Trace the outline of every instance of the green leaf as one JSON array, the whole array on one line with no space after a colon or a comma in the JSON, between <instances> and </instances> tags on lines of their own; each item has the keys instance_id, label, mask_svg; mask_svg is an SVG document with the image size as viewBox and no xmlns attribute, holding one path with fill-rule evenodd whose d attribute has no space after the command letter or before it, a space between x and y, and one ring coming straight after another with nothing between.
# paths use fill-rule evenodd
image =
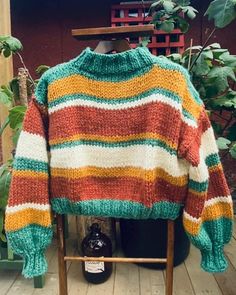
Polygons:
<instances>
[{"instance_id":1,"label":"green leaf","mask_svg":"<svg viewBox=\"0 0 236 295\"><path fill-rule=\"evenodd\" d=\"M41 75L45 72L51 67L46 65L45 65L41 65L37 67L36 72L37 74ZM148 39L150 38L149 36Z\"/></svg>"},{"instance_id":2,"label":"green leaf","mask_svg":"<svg viewBox=\"0 0 236 295\"><path fill-rule=\"evenodd\" d=\"M11 51L14 52L18 51L23 49L23 47L21 43L17 38L11 36L5 41L9 46Z\"/></svg>"},{"instance_id":3,"label":"green leaf","mask_svg":"<svg viewBox=\"0 0 236 295\"><path fill-rule=\"evenodd\" d=\"M6 57L6 58L10 56L11 55L11 51L10 48L6 47L4 47L3 52L4 57Z\"/></svg>"},{"instance_id":4,"label":"green leaf","mask_svg":"<svg viewBox=\"0 0 236 295\"><path fill-rule=\"evenodd\" d=\"M227 145L231 144L231 141L223 137L219 137L216 141L218 148L222 150L228 149L230 147Z\"/></svg>"},{"instance_id":5,"label":"green leaf","mask_svg":"<svg viewBox=\"0 0 236 295\"><path fill-rule=\"evenodd\" d=\"M194 19L196 17L196 13L198 12L196 9L191 6L188 6L184 9L186 9L186 13L187 15L190 19Z\"/></svg>"},{"instance_id":6,"label":"green leaf","mask_svg":"<svg viewBox=\"0 0 236 295\"><path fill-rule=\"evenodd\" d=\"M229 78L234 81L236 81L236 78L233 69L227 66L222 67L218 66L215 66L215 67L211 69L208 75L209 78L216 78L215 83L215 85L214 85L219 92L222 92L226 90L229 86L228 80Z\"/></svg>"},{"instance_id":7,"label":"green leaf","mask_svg":"<svg viewBox=\"0 0 236 295\"><path fill-rule=\"evenodd\" d=\"M216 49L212 50L212 51L214 58L215 59L219 59L220 57L223 53L227 53L228 51L228 49L223 49L219 48L221 49Z\"/></svg>"},{"instance_id":8,"label":"green leaf","mask_svg":"<svg viewBox=\"0 0 236 295\"><path fill-rule=\"evenodd\" d=\"M177 53L175 53L168 55L167 58L177 63L180 63L181 58L181 54Z\"/></svg>"},{"instance_id":9,"label":"green leaf","mask_svg":"<svg viewBox=\"0 0 236 295\"><path fill-rule=\"evenodd\" d=\"M191 3L190 2L189 0L177 0L175 1L178 5L183 6L187 6Z\"/></svg>"},{"instance_id":10,"label":"green leaf","mask_svg":"<svg viewBox=\"0 0 236 295\"><path fill-rule=\"evenodd\" d=\"M170 0L164 0L163 5L163 7L167 13L171 13L174 7L174 3Z\"/></svg>"},{"instance_id":11,"label":"green leaf","mask_svg":"<svg viewBox=\"0 0 236 295\"><path fill-rule=\"evenodd\" d=\"M13 137L12 135L12 140L14 145L17 146L17 144L22 128L22 122L21 124L21 128L19 125L19 129L18 127L14 132Z\"/></svg>"},{"instance_id":12,"label":"green leaf","mask_svg":"<svg viewBox=\"0 0 236 295\"><path fill-rule=\"evenodd\" d=\"M10 121L9 122L9 117L6 117L6 118L2 125L1 124L0 132L0 136L1 136L6 127L9 125Z\"/></svg>"},{"instance_id":13,"label":"green leaf","mask_svg":"<svg viewBox=\"0 0 236 295\"><path fill-rule=\"evenodd\" d=\"M229 151L231 155L235 160L236 158L236 144L234 144L230 149Z\"/></svg>"},{"instance_id":14,"label":"green leaf","mask_svg":"<svg viewBox=\"0 0 236 295\"><path fill-rule=\"evenodd\" d=\"M227 51L223 53L219 56L219 59L223 61L226 66L229 66L234 69L235 67L236 69L236 55L230 55L228 51Z\"/></svg>"},{"instance_id":15,"label":"green leaf","mask_svg":"<svg viewBox=\"0 0 236 295\"><path fill-rule=\"evenodd\" d=\"M9 96L8 90L7 92L6 89L3 88L3 85L0 89L0 103L4 104L5 106L10 107L12 106L12 96Z\"/></svg>"},{"instance_id":16,"label":"green leaf","mask_svg":"<svg viewBox=\"0 0 236 295\"><path fill-rule=\"evenodd\" d=\"M160 29L168 33L169 33L174 30L174 25L173 21L165 20L167 21L162 22L161 26L160 24Z\"/></svg>"},{"instance_id":17,"label":"green leaf","mask_svg":"<svg viewBox=\"0 0 236 295\"><path fill-rule=\"evenodd\" d=\"M214 43L210 44L210 45L205 48L207 49L220 49L221 47L222 46L218 43Z\"/></svg>"},{"instance_id":18,"label":"green leaf","mask_svg":"<svg viewBox=\"0 0 236 295\"><path fill-rule=\"evenodd\" d=\"M226 26L232 22L236 17L236 8L235 10L236 5L236 1L234 0L215 0L210 3L210 4L206 12L205 11L205 15L208 15L208 19L211 20L213 19L216 27L221 28L225 27Z\"/></svg>"},{"instance_id":19,"label":"green leaf","mask_svg":"<svg viewBox=\"0 0 236 295\"><path fill-rule=\"evenodd\" d=\"M183 18L179 16L177 17L176 18L178 26L182 33L186 33L188 31L189 27L189 23Z\"/></svg>"},{"instance_id":20,"label":"green leaf","mask_svg":"<svg viewBox=\"0 0 236 295\"><path fill-rule=\"evenodd\" d=\"M9 113L10 127L13 129L17 128L18 124L23 122L24 117L27 107L25 106L16 106L9 110Z\"/></svg>"},{"instance_id":21,"label":"green leaf","mask_svg":"<svg viewBox=\"0 0 236 295\"><path fill-rule=\"evenodd\" d=\"M232 141L236 141L236 123L233 124L233 125L228 128L228 133L227 138Z\"/></svg>"}]
</instances>

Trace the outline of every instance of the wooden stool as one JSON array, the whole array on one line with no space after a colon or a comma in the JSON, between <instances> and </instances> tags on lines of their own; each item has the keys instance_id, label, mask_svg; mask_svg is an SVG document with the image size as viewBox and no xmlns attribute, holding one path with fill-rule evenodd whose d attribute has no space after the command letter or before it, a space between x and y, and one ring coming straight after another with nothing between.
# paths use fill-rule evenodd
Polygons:
<instances>
[{"instance_id":1,"label":"wooden stool","mask_svg":"<svg viewBox=\"0 0 236 295\"><path fill-rule=\"evenodd\" d=\"M67 274L66 261L93 261L114 262L121 263L119 262L128 263L166 263L166 295L172 295L173 289L173 269L174 247L174 220L168 220L167 249L167 258L134 258L112 257L102 257L104 258L96 257L90 257L70 256L66 256L66 249L64 229L63 225L65 216L64 215L56 214L57 228L58 250L58 257L59 279L59 295L68 295L67 284Z\"/></svg>"}]
</instances>

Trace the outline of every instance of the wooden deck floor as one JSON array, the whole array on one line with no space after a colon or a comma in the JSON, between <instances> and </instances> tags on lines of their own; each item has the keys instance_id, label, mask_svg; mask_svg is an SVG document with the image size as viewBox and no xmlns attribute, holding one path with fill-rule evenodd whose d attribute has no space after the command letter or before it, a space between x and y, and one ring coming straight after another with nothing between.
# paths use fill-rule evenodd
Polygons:
<instances>
[{"instance_id":1,"label":"wooden deck floor","mask_svg":"<svg viewBox=\"0 0 236 295\"><path fill-rule=\"evenodd\" d=\"M164 284L165 280L165 272L158 270L152 270L131 264L118 263L113 265L113 271L112 275L108 281L99 285L87 284L82 275L80 263L68 263L68 283L69 295L160 295L164 294L165 288ZM174 295L198 295L202 294L209 295L236 295L236 232L234 232L234 237L226 248L226 253L229 260L229 268L225 273L212 275L205 272L200 269L200 256L199 251L192 247L189 256L184 263L174 269ZM58 294L58 282L57 259L56 241L53 242L47 253L47 257L49 264L48 273L46 277L46 283L44 289L33 289L33 280L25 279L16 271L0 271L0 295L54 295ZM76 242L75 235L73 232L67 242L68 255L76 253Z\"/></svg>"}]
</instances>

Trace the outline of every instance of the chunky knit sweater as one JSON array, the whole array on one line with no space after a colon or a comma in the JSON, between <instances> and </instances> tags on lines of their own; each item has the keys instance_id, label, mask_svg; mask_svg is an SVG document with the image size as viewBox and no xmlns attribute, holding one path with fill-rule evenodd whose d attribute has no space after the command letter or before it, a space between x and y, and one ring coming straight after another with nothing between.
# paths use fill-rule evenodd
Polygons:
<instances>
[{"instance_id":1,"label":"chunky knit sweater","mask_svg":"<svg viewBox=\"0 0 236 295\"><path fill-rule=\"evenodd\" d=\"M139 47L125 52L113 54L99 54L87 48L78 56L66 62L54 66L42 75L36 89L35 96L29 104L16 150L8 205L6 211L6 221L5 228L9 242L14 252L24 257L23 273L25 277L39 276L47 271L47 265L44 252L52 237L52 211L62 214L75 214L122 218L145 219L176 219L182 211L184 228L192 243L201 250L202 258L201 267L210 272L224 271L228 265L223 252L224 245L230 241L232 229L232 201L225 179L212 128L203 103L190 80L189 75L185 69L163 57L157 57L149 53L147 49Z\"/></svg>"}]
</instances>

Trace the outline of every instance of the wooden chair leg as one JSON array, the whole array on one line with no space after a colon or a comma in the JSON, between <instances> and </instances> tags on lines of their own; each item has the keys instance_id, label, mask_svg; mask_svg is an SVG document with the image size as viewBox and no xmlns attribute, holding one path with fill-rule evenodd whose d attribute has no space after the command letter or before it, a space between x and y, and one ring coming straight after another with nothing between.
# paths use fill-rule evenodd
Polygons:
<instances>
[{"instance_id":1,"label":"wooden chair leg","mask_svg":"<svg viewBox=\"0 0 236 295\"><path fill-rule=\"evenodd\" d=\"M166 277L166 295L172 295L173 291L173 269L174 251L174 221L170 220L168 220L168 227L167 246L167 258Z\"/></svg>"},{"instance_id":2,"label":"wooden chair leg","mask_svg":"<svg viewBox=\"0 0 236 295\"><path fill-rule=\"evenodd\" d=\"M57 227L57 231L58 251L58 260L59 280L59 295L66 295L68 294L67 287L67 273L66 262L64 259L64 258L66 255L66 249L64 233L63 224L64 226L65 220L64 222L65 217L64 215L56 214Z\"/></svg>"}]
</instances>

